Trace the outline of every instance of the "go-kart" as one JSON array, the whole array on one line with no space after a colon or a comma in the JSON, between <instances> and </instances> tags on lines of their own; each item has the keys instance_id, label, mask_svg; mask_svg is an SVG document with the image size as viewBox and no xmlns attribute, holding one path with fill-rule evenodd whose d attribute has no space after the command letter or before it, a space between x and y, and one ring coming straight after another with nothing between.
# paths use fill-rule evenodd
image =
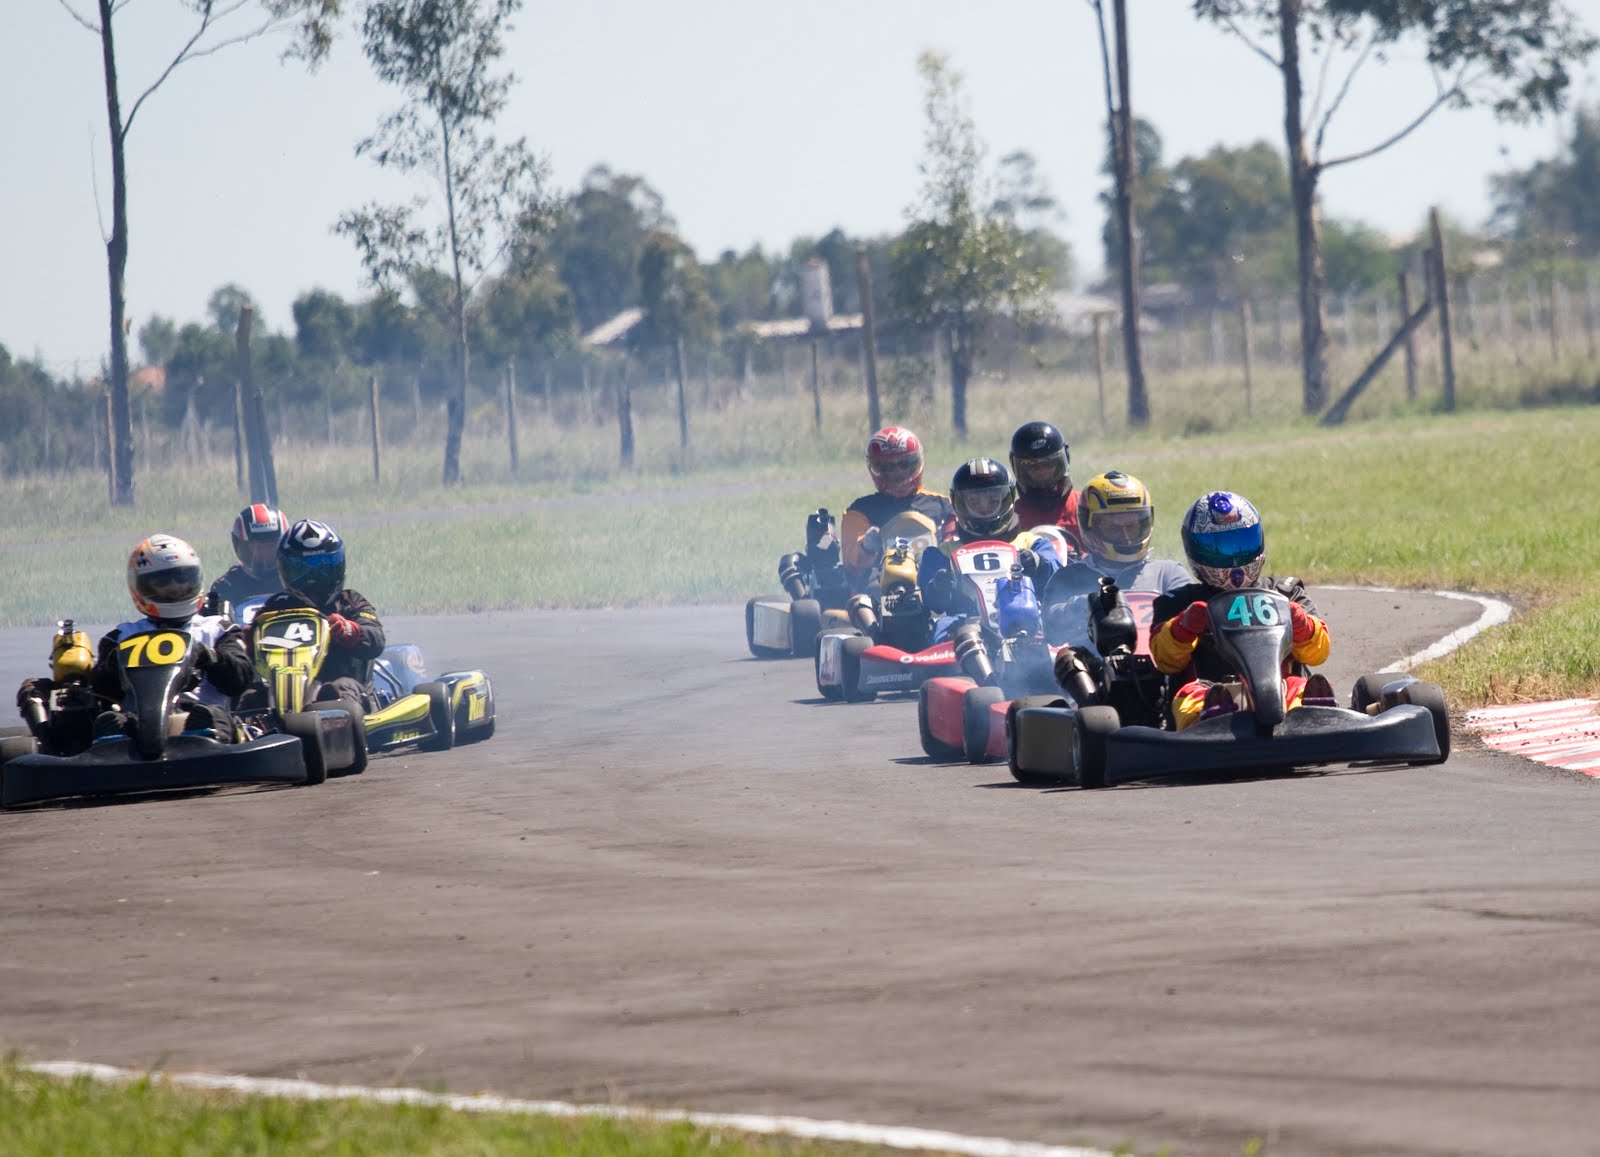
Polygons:
<instances>
[{"instance_id":1,"label":"go-kart","mask_svg":"<svg viewBox=\"0 0 1600 1157\"><path fill-rule=\"evenodd\" d=\"M60 799L238 784L299 784L317 781L302 743L312 736L322 752L347 752L357 743L358 722L343 710L310 713L296 733L218 736L208 715L190 715L189 707L198 703L190 689L198 683L197 644L186 632L156 627L123 637L117 650L122 689L118 702L130 720L127 733L94 737L95 720L106 707L89 688L87 663L81 673L58 679L47 700L35 699L24 705L29 734L11 734L0 740L0 805L10 807ZM66 636L80 635L68 620L60 626Z\"/></svg>"},{"instance_id":2,"label":"go-kart","mask_svg":"<svg viewBox=\"0 0 1600 1157\"><path fill-rule=\"evenodd\" d=\"M1053 782L1098 789L1111 782L1165 774L1283 769L1358 762L1424 764L1444 763L1450 752L1449 718L1443 691L1408 676L1366 675L1353 685L1350 708L1308 705L1286 708L1285 671L1291 659L1291 623L1288 600L1275 590L1252 588L1219 593L1207 601L1213 640L1225 662L1238 674L1238 710L1195 722L1182 731L1173 730L1167 693L1152 704L1143 693L1102 697L1088 705L1025 706L1014 712L1010 723L1009 756L1013 775L1022 782Z\"/></svg>"},{"instance_id":3,"label":"go-kart","mask_svg":"<svg viewBox=\"0 0 1600 1157\"><path fill-rule=\"evenodd\" d=\"M809 656L814 652L816 637L823 627L847 624L845 607L851 593L842 563L837 526L825 507L807 517L805 552L786 554L778 562L778 575L784 594L752 597L746 603L745 622L749 652L758 659L772 659Z\"/></svg>"},{"instance_id":4,"label":"go-kart","mask_svg":"<svg viewBox=\"0 0 1600 1157\"><path fill-rule=\"evenodd\" d=\"M365 768L367 754L413 743L436 750L487 739L495 733L493 686L482 670L448 672L430 681L420 649L412 643L387 647L373 665L372 682L378 701L377 709L364 715L353 708L342 707L360 722L361 743L348 762L330 765L329 769L356 773ZM318 714L318 677L331 640L327 619L313 608L293 607L259 611L253 622L255 660L261 686L240 699L239 714L246 724L266 730L294 729L294 720L307 713Z\"/></svg>"},{"instance_id":5,"label":"go-kart","mask_svg":"<svg viewBox=\"0 0 1600 1157\"><path fill-rule=\"evenodd\" d=\"M976 764L1005 757L1005 722L1010 704L1019 697L1058 696L1053 665L1056 649L1045 640L1041 610L1031 578L1024 575L1012 548L1007 577L993 586L992 602L984 602L985 613L958 626L952 635L963 674L939 675L924 681L918 693L918 728L922 749L929 757L942 760L965 759Z\"/></svg>"}]
</instances>

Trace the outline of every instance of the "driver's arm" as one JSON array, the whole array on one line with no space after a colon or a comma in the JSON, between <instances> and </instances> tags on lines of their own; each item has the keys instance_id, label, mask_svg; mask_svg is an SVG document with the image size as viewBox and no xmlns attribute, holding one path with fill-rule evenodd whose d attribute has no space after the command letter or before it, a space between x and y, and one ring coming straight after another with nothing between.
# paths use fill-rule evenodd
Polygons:
<instances>
[{"instance_id":1,"label":"driver's arm","mask_svg":"<svg viewBox=\"0 0 1600 1157\"><path fill-rule=\"evenodd\" d=\"M219 637L213 648L216 660L205 672L207 678L220 691L227 695L239 695L253 683L253 666L247 649L243 630L236 626L229 626Z\"/></svg>"},{"instance_id":2,"label":"driver's arm","mask_svg":"<svg viewBox=\"0 0 1600 1157\"><path fill-rule=\"evenodd\" d=\"M114 631L104 635L98 646L97 657L90 673L89 682L91 689L96 695L111 701L120 700L122 691L121 679L118 662L118 645L121 637Z\"/></svg>"}]
</instances>

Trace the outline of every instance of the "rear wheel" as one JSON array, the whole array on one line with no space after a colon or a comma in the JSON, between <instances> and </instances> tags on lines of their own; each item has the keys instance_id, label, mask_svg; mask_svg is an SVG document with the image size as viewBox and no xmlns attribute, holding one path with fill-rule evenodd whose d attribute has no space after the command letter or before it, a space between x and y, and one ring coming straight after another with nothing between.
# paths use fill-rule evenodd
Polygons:
<instances>
[{"instance_id":1,"label":"rear wheel","mask_svg":"<svg viewBox=\"0 0 1600 1157\"><path fill-rule=\"evenodd\" d=\"M873 640L868 636L857 634L843 640L840 651L841 691L844 700L850 702L869 702L876 698L877 692L861 688L861 659L867 649L874 645Z\"/></svg>"},{"instance_id":2,"label":"rear wheel","mask_svg":"<svg viewBox=\"0 0 1600 1157\"><path fill-rule=\"evenodd\" d=\"M780 659L789 657L789 651L759 645L754 642L756 606L762 599L758 597L747 601L745 614L747 635L747 646L753 657L760 659Z\"/></svg>"},{"instance_id":3,"label":"rear wheel","mask_svg":"<svg viewBox=\"0 0 1600 1157\"><path fill-rule=\"evenodd\" d=\"M426 682L416 685L413 693L426 695L429 700L429 718L435 733L422 745L429 750L449 750L455 745L456 737L454 715L452 710L450 688L442 682Z\"/></svg>"},{"instance_id":4,"label":"rear wheel","mask_svg":"<svg viewBox=\"0 0 1600 1157\"><path fill-rule=\"evenodd\" d=\"M369 758L365 734L365 714L356 706L345 703L344 708L351 721L353 744L355 755L353 762L344 770L343 775L359 775L367 769Z\"/></svg>"},{"instance_id":5,"label":"rear wheel","mask_svg":"<svg viewBox=\"0 0 1600 1157\"><path fill-rule=\"evenodd\" d=\"M853 628L825 628L819 636L813 651L813 661L816 685L819 694L825 701L834 702L842 700L844 696L841 686L829 684L824 686L821 675L822 649L827 638L837 635L850 635L856 633Z\"/></svg>"},{"instance_id":6,"label":"rear wheel","mask_svg":"<svg viewBox=\"0 0 1600 1157\"><path fill-rule=\"evenodd\" d=\"M1386 684L1405 677L1399 673L1389 672L1365 675L1357 679L1352 689L1350 704L1351 709L1364 713L1373 705L1382 703L1382 689Z\"/></svg>"},{"instance_id":7,"label":"rear wheel","mask_svg":"<svg viewBox=\"0 0 1600 1157\"><path fill-rule=\"evenodd\" d=\"M790 612L791 652L794 657L802 657L815 653L816 639L822 628L822 608L816 599L799 599L792 602Z\"/></svg>"},{"instance_id":8,"label":"rear wheel","mask_svg":"<svg viewBox=\"0 0 1600 1157\"><path fill-rule=\"evenodd\" d=\"M1062 699L1035 695L1013 702L1007 713L1008 768L1016 782L1034 786L1073 784L1070 756L1074 712L1058 709L1066 706ZM1023 708L1059 708L1053 711L1034 714L1023 720L1019 714Z\"/></svg>"},{"instance_id":9,"label":"rear wheel","mask_svg":"<svg viewBox=\"0 0 1600 1157\"><path fill-rule=\"evenodd\" d=\"M323 784L327 777L326 757L322 742L320 721L313 712L291 712L283 716L284 732L300 740L302 758L307 773L306 786Z\"/></svg>"},{"instance_id":10,"label":"rear wheel","mask_svg":"<svg viewBox=\"0 0 1600 1157\"><path fill-rule=\"evenodd\" d=\"M971 763L985 763L993 761L987 753L992 707L1005 701L1004 691L996 687L980 686L969 689L963 697L963 745L965 758Z\"/></svg>"},{"instance_id":11,"label":"rear wheel","mask_svg":"<svg viewBox=\"0 0 1600 1157\"><path fill-rule=\"evenodd\" d=\"M960 759L964 752L959 748L943 742L934 736L929 722L929 685L925 684L918 690L918 720L919 734L923 751L931 759L948 762Z\"/></svg>"},{"instance_id":12,"label":"rear wheel","mask_svg":"<svg viewBox=\"0 0 1600 1157\"><path fill-rule=\"evenodd\" d=\"M20 735L9 735L0 740L0 764L22 756L34 754L37 750L35 742L31 735L27 734Z\"/></svg>"},{"instance_id":13,"label":"rear wheel","mask_svg":"<svg viewBox=\"0 0 1600 1157\"><path fill-rule=\"evenodd\" d=\"M1087 789L1099 789L1106 787L1107 737L1121 726L1116 710L1103 706L1084 707L1075 713L1072 741L1072 759L1079 787Z\"/></svg>"},{"instance_id":14,"label":"rear wheel","mask_svg":"<svg viewBox=\"0 0 1600 1157\"><path fill-rule=\"evenodd\" d=\"M458 743L477 743L491 738L495 730L494 702L492 687L485 685L485 705L486 721L477 725L472 725L469 718L471 694L463 697L463 701L457 712L455 731Z\"/></svg>"},{"instance_id":15,"label":"rear wheel","mask_svg":"<svg viewBox=\"0 0 1600 1157\"><path fill-rule=\"evenodd\" d=\"M1400 698L1404 702L1425 708L1431 715L1440 752L1439 758L1413 761L1413 766L1443 763L1448 759L1451 748L1451 735L1447 703L1442 689L1433 683L1417 682L1408 685L1401 689Z\"/></svg>"}]
</instances>

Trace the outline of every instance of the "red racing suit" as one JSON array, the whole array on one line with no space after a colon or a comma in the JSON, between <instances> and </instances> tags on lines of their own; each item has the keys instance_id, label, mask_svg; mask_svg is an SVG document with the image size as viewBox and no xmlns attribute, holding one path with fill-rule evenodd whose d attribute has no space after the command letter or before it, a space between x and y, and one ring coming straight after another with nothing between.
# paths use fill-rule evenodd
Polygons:
<instances>
[{"instance_id":1,"label":"red racing suit","mask_svg":"<svg viewBox=\"0 0 1600 1157\"><path fill-rule=\"evenodd\" d=\"M1043 525L1054 525L1061 529L1073 551L1080 555L1087 553L1084 547L1079 522L1079 492L1069 486L1061 496L1038 492L1019 492L1015 508L1020 525L1027 530Z\"/></svg>"}]
</instances>

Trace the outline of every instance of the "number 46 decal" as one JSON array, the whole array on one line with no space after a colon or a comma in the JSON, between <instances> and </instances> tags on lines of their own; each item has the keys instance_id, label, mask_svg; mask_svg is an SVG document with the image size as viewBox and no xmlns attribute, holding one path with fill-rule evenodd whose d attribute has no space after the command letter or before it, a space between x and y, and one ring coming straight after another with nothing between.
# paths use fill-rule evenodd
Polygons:
<instances>
[{"instance_id":1,"label":"number 46 decal","mask_svg":"<svg viewBox=\"0 0 1600 1157\"><path fill-rule=\"evenodd\" d=\"M1247 628L1254 626L1275 626L1281 621L1277 603L1270 593L1263 592L1252 595L1242 594L1236 595L1226 615L1227 621L1237 623L1240 627Z\"/></svg>"}]
</instances>

